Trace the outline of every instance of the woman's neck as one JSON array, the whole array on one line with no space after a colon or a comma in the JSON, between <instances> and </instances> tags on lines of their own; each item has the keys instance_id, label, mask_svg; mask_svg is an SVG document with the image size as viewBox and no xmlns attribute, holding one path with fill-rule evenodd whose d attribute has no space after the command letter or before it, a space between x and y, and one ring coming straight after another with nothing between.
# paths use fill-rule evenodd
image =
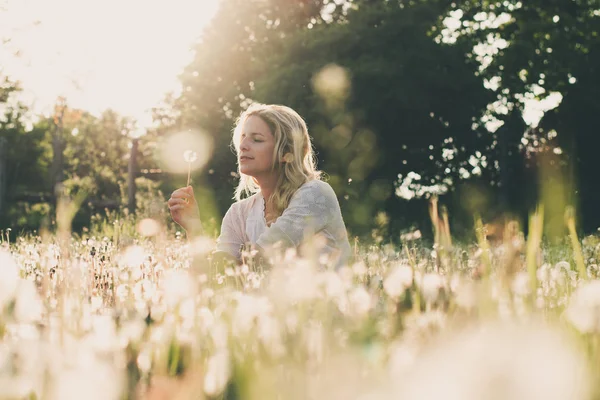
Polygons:
<instances>
[{"instance_id":1,"label":"woman's neck","mask_svg":"<svg viewBox=\"0 0 600 400\"><path fill-rule=\"evenodd\" d=\"M271 197L274 192L277 180L277 176L272 176L266 179L256 179L261 191L261 195L263 196L264 202L263 217L268 227L277 219L274 213L274 208L271 199Z\"/></svg>"},{"instance_id":2,"label":"woman's neck","mask_svg":"<svg viewBox=\"0 0 600 400\"><path fill-rule=\"evenodd\" d=\"M256 178L257 182L260 188L261 193L265 201L269 200L272 194L274 193L277 181L277 176L273 175L268 177L262 178Z\"/></svg>"}]
</instances>

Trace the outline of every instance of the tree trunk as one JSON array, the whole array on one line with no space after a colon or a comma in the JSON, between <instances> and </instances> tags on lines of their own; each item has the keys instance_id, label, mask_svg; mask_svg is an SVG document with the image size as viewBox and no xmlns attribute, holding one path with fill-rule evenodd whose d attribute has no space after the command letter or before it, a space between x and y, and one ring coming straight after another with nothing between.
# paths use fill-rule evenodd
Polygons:
<instances>
[{"instance_id":1,"label":"tree trunk","mask_svg":"<svg viewBox=\"0 0 600 400\"><path fill-rule=\"evenodd\" d=\"M138 138L132 140L132 143L129 161L128 170L128 209L131 214L135 213L136 205L136 188L135 181L137 170L136 160L137 156L138 146Z\"/></svg>"},{"instance_id":2,"label":"tree trunk","mask_svg":"<svg viewBox=\"0 0 600 400\"><path fill-rule=\"evenodd\" d=\"M4 211L5 206L6 192L6 173L7 175L6 168L7 168L6 161L6 155L7 151L6 146L7 146L5 138L0 138L0 215L2 215Z\"/></svg>"},{"instance_id":3,"label":"tree trunk","mask_svg":"<svg viewBox=\"0 0 600 400\"><path fill-rule=\"evenodd\" d=\"M52 143L53 157L50 172L50 181L52 185L52 192L57 191L57 185L62 182L64 178L63 171L64 157L65 141L63 135L63 119L66 107L63 105L58 109L54 118L55 128L52 137Z\"/></svg>"}]
</instances>

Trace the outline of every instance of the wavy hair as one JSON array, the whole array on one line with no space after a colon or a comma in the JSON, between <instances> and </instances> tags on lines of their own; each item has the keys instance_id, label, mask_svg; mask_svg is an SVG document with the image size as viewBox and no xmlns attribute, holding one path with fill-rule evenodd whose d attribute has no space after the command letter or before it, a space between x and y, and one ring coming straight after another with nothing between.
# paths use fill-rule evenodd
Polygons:
<instances>
[{"instance_id":1,"label":"wavy hair","mask_svg":"<svg viewBox=\"0 0 600 400\"><path fill-rule=\"evenodd\" d=\"M293 194L305 183L311 180L320 179L322 173L316 169L316 161L306 123L298 113L289 107L281 105L270 105L254 103L245 111L237 119L233 133L232 144L237 155L239 153L243 123L251 116L258 116L268 125L275 140L272 169L277 172L278 177L274 191L269 200L272 202L277 217L281 215L288 206ZM238 171L240 178L234 198L239 201L244 197L259 192L260 188L256 180L252 177L241 173L238 164Z\"/></svg>"}]
</instances>

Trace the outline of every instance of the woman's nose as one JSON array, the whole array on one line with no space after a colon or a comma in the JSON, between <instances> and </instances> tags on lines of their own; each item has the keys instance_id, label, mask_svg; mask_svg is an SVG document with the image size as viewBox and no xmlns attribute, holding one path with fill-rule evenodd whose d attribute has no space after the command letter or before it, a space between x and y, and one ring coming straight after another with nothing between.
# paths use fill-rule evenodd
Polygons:
<instances>
[{"instance_id":1,"label":"woman's nose","mask_svg":"<svg viewBox=\"0 0 600 400\"><path fill-rule=\"evenodd\" d=\"M246 138L245 138L241 140L240 145L240 150L247 150L248 148L248 142Z\"/></svg>"}]
</instances>

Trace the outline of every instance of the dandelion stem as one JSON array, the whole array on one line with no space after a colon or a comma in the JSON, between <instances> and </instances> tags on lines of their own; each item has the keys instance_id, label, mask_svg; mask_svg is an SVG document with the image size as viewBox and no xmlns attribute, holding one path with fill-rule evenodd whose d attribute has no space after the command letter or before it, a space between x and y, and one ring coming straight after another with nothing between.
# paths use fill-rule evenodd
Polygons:
<instances>
[{"instance_id":1,"label":"dandelion stem","mask_svg":"<svg viewBox=\"0 0 600 400\"><path fill-rule=\"evenodd\" d=\"M537 270L538 266L537 259L537 255L539 251L543 230L544 208L540 205L533 215L530 216L529 227L529 234L527 242L526 264L529 278L531 299L531 304L535 304L535 300L537 293Z\"/></svg>"},{"instance_id":2,"label":"dandelion stem","mask_svg":"<svg viewBox=\"0 0 600 400\"><path fill-rule=\"evenodd\" d=\"M568 228L570 239L572 244L575 262L577 266L579 274L582 279L588 279L587 271L586 269L581 246L578 237L575 224L574 211L572 207L568 207L566 213L566 223Z\"/></svg>"},{"instance_id":3,"label":"dandelion stem","mask_svg":"<svg viewBox=\"0 0 600 400\"><path fill-rule=\"evenodd\" d=\"M190 185L191 171L191 163L188 162L188 170L187 185L185 186L189 186Z\"/></svg>"}]
</instances>

